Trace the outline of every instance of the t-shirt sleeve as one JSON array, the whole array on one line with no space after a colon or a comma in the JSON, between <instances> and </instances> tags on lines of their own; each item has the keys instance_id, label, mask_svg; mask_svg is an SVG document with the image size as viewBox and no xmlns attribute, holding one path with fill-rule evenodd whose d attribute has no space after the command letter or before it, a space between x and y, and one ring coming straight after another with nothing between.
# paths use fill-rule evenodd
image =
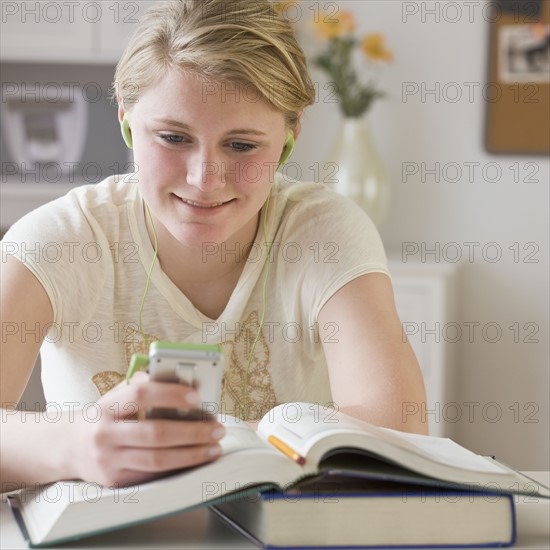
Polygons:
<instances>
[{"instance_id":1,"label":"t-shirt sleeve","mask_svg":"<svg viewBox=\"0 0 550 550\"><path fill-rule=\"evenodd\" d=\"M36 277L46 291L52 306L55 325L59 327L85 323L93 317L98 294L102 291L105 275L109 265L109 244L98 226L82 209L80 202L75 194L69 193L63 197L42 206L24 216L9 228L2 241L2 262L9 256L13 256L23 263Z\"/></svg>"},{"instance_id":2,"label":"t-shirt sleeve","mask_svg":"<svg viewBox=\"0 0 550 550\"><path fill-rule=\"evenodd\" d=\"M299 316L312 327L317 321L319 312L325 303L341 288L352 280L362 275L374 272L386 273L390 278L385 251L379 234L374 224L365 212L354 202L323 187L317 187L288 202L288 211L280 233L278 257L278 284L285 286L284 293L291 299L287 308L289 316Z\"/></svg>"}]
</instances>

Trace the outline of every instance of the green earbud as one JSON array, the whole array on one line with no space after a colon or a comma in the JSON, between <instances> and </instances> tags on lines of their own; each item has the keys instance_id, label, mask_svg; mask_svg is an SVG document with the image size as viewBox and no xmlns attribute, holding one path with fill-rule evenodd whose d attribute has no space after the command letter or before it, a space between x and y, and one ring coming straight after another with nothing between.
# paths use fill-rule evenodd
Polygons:
<instances>
[{"instance_id":1,"label":"green earbud","mask_svg":"<svg viewBox=\"0 0 550 550\"><path fill-rule=\"evenodd\" d=\"M127 146L127 147L131 149L133 147L133 143L132 139L129 125L129 121L127 113L124 114L123 120L121 124L121 130L123 138Z\"/></svg>"},{"instance_id":2,"label":"green earbud","mask_svg":"<svg viewBox=\"0 0 550 550\"><path fill-rule=\"evenodd\" d=\"M293 151L295 145L294 136L293 132L289 130L285 143L282 155L279 163L278 168L285 164L291 155Z\"/></svg>"}]
</instances>

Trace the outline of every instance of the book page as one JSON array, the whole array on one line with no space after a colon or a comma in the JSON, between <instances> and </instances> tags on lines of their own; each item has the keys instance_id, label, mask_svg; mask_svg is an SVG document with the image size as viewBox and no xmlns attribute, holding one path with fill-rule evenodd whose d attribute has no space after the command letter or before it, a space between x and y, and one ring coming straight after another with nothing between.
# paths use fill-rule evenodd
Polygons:
<instances>
[{"instance_id":1,"label":"book page","mask_svg":"<svg viewBox=\"0 0 550 550\"><path fill-rule=\"evenodd\" d=\"M342 414L331 408L317 404L300 402L279 405L266 413L258 425L258 436L267 441L269 436L273 435L286 443L303 456L306 456L308 452L315 443L333 434L340 435L346 432L354 432L372 436L376 438L385 437L379 428Z\"/></svg>"},{"instance_id":2,"label":"book page","mask_svg":"<svg viewBox=\"0 0 550 550\"><path fill-rule=\"evenodd\" d=\"M258 435L267 441L268 435L275 435L290 445L294 445L295 450L305 453L319 440L333 434L342 434L346 432L356 432L379 439L387 439L382 428L366 423L328 407L311 403L297 402L282 404L270 410L262 419L258 426ZM403 441L403 445L415 449L407 441Z\"/></svg>"},{"instance_id":3,"label":"book page","mask_svg":"<svg viewBox=\"0 0 550 550\"><path fill-rule=\"evenodd\" d=\"M216 418L224 427L226 431L225 435L219 442L222 449L222 456L245 449L260 448L267 448L272 449L271 445L265 443L245 421L228 415L224 415Z\"/></svg>"},{"instance_id":4,"label":"book page","mask_svg":"<svg viewBox=\"0 0 550 550\"><path fill-rule=\"evenodd\" d=\"M442 438L401 432L397 432L400 438L403 438L413 445L418 453L424 453L433 459L461 469L469 469L483 472L494 473L506 473L499 465L488 460L484 457L466 449L449 438ZM395 432L397 431L381 428L390 432Z\"/></svg>"},{"instance_id":5,"label":"book page","mask_svg":"<svg viewBox=\"0 0 550 550\"><path fill-rule=\"evenodd\" d=\"M507 474L501 467L462 447L450 439L408 433L372 425L327 407L309 403L288 403L275 407L264 416L258 427L258 435L266 441L270 435L274 435L305 458L312 448L322 440L333 440L334 445L326 445L327 449L333 447L346 446L348 439L359 443L358 447L373 451L389 457L395 456L394 450L404 451L408 455L423 456L431 461L466 470L496 474Z\"/></svg>"}]
</instances>

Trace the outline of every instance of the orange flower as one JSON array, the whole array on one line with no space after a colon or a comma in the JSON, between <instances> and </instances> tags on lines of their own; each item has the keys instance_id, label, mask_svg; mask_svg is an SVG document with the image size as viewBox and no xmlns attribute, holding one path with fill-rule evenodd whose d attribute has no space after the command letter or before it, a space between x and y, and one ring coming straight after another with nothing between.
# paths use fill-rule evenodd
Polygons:
<instances>
[{"instance_id":1,"label":"orange flower","mask_svg":"<svg viewBox=\"0 0 550 550\"><path fill-rule=\"evenodd\" d=\"M337 38L345 34L350 34L354 32L356 28L356 21L353 13L346 11L339 11L335 16L328 13L320 14L320 19L313 23L315 31L321 39L332 39Z\"/></svg>"},{"instance_id":2,"label":"orange flower","mask_svg":"<svg viewBox=\"0 0 550 550\"><path fill-rule=\"evenodd\" d=\"M391 61L393 57L392 53L385 48L383 36L379 33L373 33L366 36L365 37L362 43L362 50L368 58L377 61Z\"/></svg>"},{"instance_id":3,"label":"orange flower","mask_svg":"<svg viewBox=\"0 0 550 550\"><path fill-rule=\"evenodd\" d=\"M543 39L549 34L550 27L549 26L542 23L536 23L531 26L532 35L537 38L542 40Z\"/></svg>"}]
</instances>

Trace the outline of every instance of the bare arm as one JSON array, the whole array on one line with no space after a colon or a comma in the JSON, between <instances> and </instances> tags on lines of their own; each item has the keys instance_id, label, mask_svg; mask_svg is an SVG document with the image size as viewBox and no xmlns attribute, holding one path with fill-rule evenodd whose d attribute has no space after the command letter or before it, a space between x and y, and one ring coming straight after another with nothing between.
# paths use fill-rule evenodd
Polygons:
<instances>
[{"instance_id":1,"label":"bare arm","mask_svg":"<svg viewBox=\"0 0 550 550\"><path fill-rule=\"evenodd\" d=\"M45 482L53 480L67 470L67 465L63 447L49 444L53 441L62 441L63 422L53 423L46 427L46 421L37 423L33 415L15 410L32 372L43 339L41 329L53 320L52 308L46 292L32 273L21 262L8 255L6 261L1 264L1 305L2 341L0 349L0 401L2 409L0 448L2 452L0 475L2 486L2 492L14 489L25 480L29 482ZM40 329L31 336L22 337L22 331L27 328L36 329L36 323Z\"/></svg>"},{"instance_id":2,"label":"bare arm","mask_svg":"<svg viewBox=\"0 0 550 550\"><path fill-rule=\"evenodd\" d=\"M411 415L404 412L414 409L410 404L416 404L419 411L426 399L423 379L417 360L409 343L404 339L400 321L396 311L390 278L382 273L372 273L356 278L340 289L322 308L319 315L319 327L328 366L333 399L340 410L370 423L403 431L428 434L427 422L419 414ZM337 333L330 338L335 322L338 329Z\"/></svg>"},{"instance_id":3,"label":"bare arm","mask_svg":"<svg viewBox=\"0 0 550 550\"><path fill-rule=\"evenodd\" d=\"M2 344L0 350L0 401L3 408L19 401L28 382L38 355L43 339L42 328L53 321L53 312L47 293L29 269L16 259L8 255L1 266L1 298L0 311L2 326ZM22 332L29 329L35 332L32 335L28 333L23 340ZM40 331L34 331L37 323L40 327Z\"/></svg>"},{"instance_id":4,"label":"bare arm","mask_svg":"<svg viewBox=\"0 0 550 550\"><path fill-rule=\"evenodd\" d=\"M53 320L52 308L48 297L41 284L24 265L10 256L1 267L1 319L3 330L0 361L0 396L2 408L0 447L2 458L0 469L1 492L18 489L23 484L40 484L65 479L81 479L106 485L135 483L156 477L163 473L202 463L217 457L212 452L220 449L217 441L223 434L223 427L215 421L193 422L162 420L136 420L143 417L143 411L150 407L171 407L185 409L193 407L187 400L192 390L184 385L152 382L141 372L130 385L122 383L97 401L102 410L100 422L90 423L77 411L64 413L59 420L52 422L44 414L28 413L14 410L29 379L43 339L21 338L21 327L40 327L39 334L43 335L43 328ZM212 433L221 428L216 438ZM13 335L6 335L8 329Z\"/></svg>"}]
</instances>

